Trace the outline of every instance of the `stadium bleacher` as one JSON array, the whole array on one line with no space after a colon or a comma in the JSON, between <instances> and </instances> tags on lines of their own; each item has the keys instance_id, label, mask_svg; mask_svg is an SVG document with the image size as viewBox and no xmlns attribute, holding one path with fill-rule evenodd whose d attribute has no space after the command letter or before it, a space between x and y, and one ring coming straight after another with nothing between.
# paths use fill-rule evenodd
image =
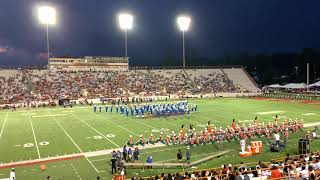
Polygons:
<instances>
[{"instance_id":1,"label":"stadium bleacher","mask_svg":"<svg viewBox=\"0 0 320 180\"><path fill-rule=\"evenodd\" d=\"M186 95L218 93L224 92L228 93L245 92L255 92L260 91L248 76L242 68L225 69L226 73L221 69L190 69L186 70L178 69L135 70L131 71L121 71L117 70L111 71L88 71L84 72L80 71L59 71L37 70L1 70L0 83L1 88L6 90L0 92L0 104L21 103L25 103L33 101L52 101L61 98L79 99L80 98L88 98L113 97L143 95L141 96L153 95L167 95L171 94Z\"/></svg>"},{"instance_id":2,"label":"stadium bleacher","mask_svg":"<svg viewBox=\"0 0 320 180\"><path fill-rule=\"evenodd\" d=\"M276 180L281 179L318 179L320 170L320 156L319 152L314 153L302 155L281 157L282 158L273 159L269 162L261 162L245 164L243 163L236 165L229 164L214 168L210 169L198 170L190 172L181 172L164 174L164 173L158 175L146 177L141 177L133 176L132 179L135 180L167 180L171 179L192 180L220 180L227 179L231 180L238 179L248 179L257 180L272 179Z\"/></svg>"}]
</instances>

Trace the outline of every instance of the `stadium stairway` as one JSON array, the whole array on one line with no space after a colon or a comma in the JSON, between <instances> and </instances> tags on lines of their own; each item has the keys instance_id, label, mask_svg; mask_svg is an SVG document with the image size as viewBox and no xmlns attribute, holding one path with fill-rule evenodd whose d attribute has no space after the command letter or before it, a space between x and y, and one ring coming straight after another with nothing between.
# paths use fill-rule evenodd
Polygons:
<instances>
[{"instance_id":1,"label":"stadium stairway","mask_svg":"<svg viewBox=\"0 0 320 180\"><path fill-rule=\"evenodd\" d=\"M231 81L227 74L223 69L223 67L220 68L220 69L224 76L226 82L231 83L233 83L232 79Z\"/></svg>"},{"instance_id":2,"label":"stadium stairway","mask_svg":"<svg viewBox=\"0 0 320 180\"><path fill-rule=\"evenodd\" d=\"M243 89L241 90L246 90L252 92L259 92L260 90L257 86L257 85L251 77L244 69L245 68L241 67L239 68L225 68L224 67L223 72L225 72L228 78L236 85L240 86Z\"/></svg>"},{"instance_id":3,"label":"stadium stairway","mask_svg":"<svg viewBox=\"0 0 320 180\"><path fill-rule=\"evenodd\" d=\"M26 83L26 84L28 87L32 92L36 92L36 90L34 86L32 81L24 71L23 73L23 79L25 79Z\"/></svg>"},{"instance_id":4,"label":"stadium stairway","mask_svg":"<svg viewBox=\"0 0 320 180\"><path fill-rule=\"evenodd\" d=\"M187 78L192 84L195 88L196 86L196 85L192 79L186 71L184 68L183 71Z\"/></svg>"}]
</instances>

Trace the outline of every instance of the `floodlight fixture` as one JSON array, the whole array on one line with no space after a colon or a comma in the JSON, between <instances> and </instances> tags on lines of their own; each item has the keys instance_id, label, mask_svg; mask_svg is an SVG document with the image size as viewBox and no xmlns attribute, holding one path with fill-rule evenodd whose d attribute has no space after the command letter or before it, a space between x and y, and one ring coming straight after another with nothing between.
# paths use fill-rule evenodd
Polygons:
<instances>
[{"instance_id":1,"label":"floodlight fixture","mask_svg":"<svg viewBox=\"0 0 320 180\"><path fill-rule=\"evenodd\" d=\"M191 22L191 18L187 16L180 16L177 18L177 22L179 27L181 31L187 31L189 28Z\"/></svg>"},{"instance_id":2,"label":"floodlight fixture","mask_svg":"<svg viewBox=\"0 0 320 180\"><path fill-rule=\"evenodd\" d=\"M132 29L133 25L133 21L134 19L132 15L128 13L120 13L118 16L119 26L120 24L120 29L124 30L125 40L125 55L126 59L128 57L127 52L128 47L127 46L127 30L128 30Z\"/></svg>"},{"instance_id":3,"label":"floodlight fixture","mask_svg":"<svg viewBox=\"0 0 320 180\"><path fill-rule=\"evenodd\" d=\"M133 16L131 14L125 13L121 13L121 15L120 13L118 17L120 28L123 30L127 30L132 29L133 23Z\"/></svg>"},{"instance_id":4,"label":"floodlight fixture","mask_svg":"<svg viewBox=\"0 0 320 180\"><path fill-rule=\"evenodd\" d=\"M54 25L56 22L56 12L55 8L48 6L41 6L39 7L38 8L38 17L41 24Z\"/></svg>"},{"instance_id":5,"label":"floodlight fixture","mask_svg":"<svg viewBox=\"0 0 320 180\"><path fill-rule=\"evenodd\" d=\"M49 57L50 59L49 36L49 25L55 25L56 23L56 12L55 8L48 6L39 6L37 10L38 10L38 14L39 22L42 24L46 25L46 36L47 50L48 66L49 71L50 69L50 64Z\"/></svg>"},{"instance_id":6,"label":"floodlight fixture","mask_svg":"<svg viewBox=\"0 0 320 180\"><path fill-rule=\"evenodd\" d=\"M182 47L183 51L182 53L183 57L183 69L185 69L185 30L186 32L189 28L191 22L191 18L188 16L179 16L177 19L177 23L179 27L179 28L182 32L182 37L183 35L182 39L183 49Z\"/></svg>"}]
</instances>

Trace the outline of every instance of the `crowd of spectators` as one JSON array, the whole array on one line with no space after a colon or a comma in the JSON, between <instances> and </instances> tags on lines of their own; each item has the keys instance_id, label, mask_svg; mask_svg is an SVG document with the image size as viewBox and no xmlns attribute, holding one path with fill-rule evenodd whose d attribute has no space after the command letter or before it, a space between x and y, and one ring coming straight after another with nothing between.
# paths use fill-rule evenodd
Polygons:
<instances>
[{"instance_id":1,"label":"crowd of spectators","mask_svg":"<svg viewBox=\"0 0 320 180\"><path fill-rule=\"evenodd\" d=\"M138 175L132 177L132 180L247 180L254 179L252 180L269 179L285 179L314 180L319 179L320 175L320 153L311 153L311 154L295 156L289 156L289 154L285 157L266 163L260 161L254 165L248 165L241 163L238 165L222 165L222 167L217 168L210 170L197 171L191 172L175 173L163 174L154 176L146 177L138 177Z\"/></svg>"},{"instance_id":2,"label":"crowd of spectators","mask_svg":"<svg viewBox=\"0 0 320 180\"><path fill-rule=\"evenodd\" d=\"M77 99L82 98L90 99L95 98L106 97L110 98L117 97L127 97L131 95L138 95L142 96L153 95L163 95L176 94L181 95L226 92L239 92L239 88L221 74L214 73L206 75L193 76L193 80L185 74L183 70L143 70L121 71L87 71L83 72L79 71L68 72L64 71L59 72L55 71L41 70L2 70L0 77L0 87L2 90L0 93L0 104L25 103L57 100L61 98Z\"/></svg>"},{"instance_id":3,"label":"crowd of spectators","mask_svg":"<svg viewBox=\"0 0 320 180\"><path fill-rule=\"evenodd\" d=\"M236 87L231 81L222 74L214 72L215 73L211 73L206 76L201 75L196 77L194 77L194 81L200 88L201 86L201 92L208 93L227 92L239 92L241 91L240 87Z\"/></svg>"}]
</instances>

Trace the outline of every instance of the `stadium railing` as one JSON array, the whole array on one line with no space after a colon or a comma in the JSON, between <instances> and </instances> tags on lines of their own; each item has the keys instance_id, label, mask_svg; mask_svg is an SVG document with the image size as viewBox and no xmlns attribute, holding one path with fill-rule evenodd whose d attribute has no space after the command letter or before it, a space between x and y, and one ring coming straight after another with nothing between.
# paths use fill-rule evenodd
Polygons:
<instances>
[{"instance_id":1,"label":"stadium railing","mask_svg":"<svg viewBox=\"0 0 320 180\"><path fill-rule=\"evenodd\" d=\"M262 96L264 97L271 98L288 99L305 100L314 100L319 101L320 99L320 95L316 94L308 94L292 93L283 93L279 92L281 93L263 93Z\"/></svg>"},{"instance_id":2,"label":"stadium railing","mask_svg":"<svg viewBox=\"0 0 320 180\"><path fill-rule=\"evenodd\" d=\"M183 67L181 66L132 66L128 68L131 70L147 70L168 69L183 69ZM230 68L242 68L242 66L240 65L228 65L224 66L186 66L185 69L213 69Z\"/></svg>"}]
</instances>

